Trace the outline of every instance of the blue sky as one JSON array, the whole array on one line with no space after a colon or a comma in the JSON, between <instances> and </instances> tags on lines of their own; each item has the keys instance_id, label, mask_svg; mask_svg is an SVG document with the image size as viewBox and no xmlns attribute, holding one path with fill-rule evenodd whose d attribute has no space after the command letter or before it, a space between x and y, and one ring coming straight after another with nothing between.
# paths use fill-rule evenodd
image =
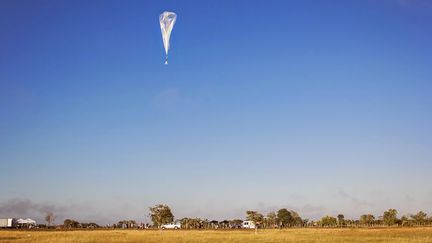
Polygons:
<instances>
[{"instance_id":1,"label":"blue sky","mask_svg":"<svg viewBox=\"0 0 432 243\"><path fill-rule=\"evenodd\" d=\"M401 214L424 210L432 214L432 186L428 183L432 166L432 81L432 4L427 0L336 1L20 1L2 0L0 4L0 178L0 216L42 217L44 211L53 210L59 215L58 222L65 217L107 223L126 218L147 221L147 207L159 203L169 204L177 217L189 216L216 219L243 217L246 210L253 209L265 212L283 207L297 210L302 217L315 219L324 215L341 213L354 218L364 213L380 214L384 209L397 208ZM157 16L165 10L174 11L179 15L171 37L170 65L164 66L164 53Z\"/></svg>"}]
</instances>

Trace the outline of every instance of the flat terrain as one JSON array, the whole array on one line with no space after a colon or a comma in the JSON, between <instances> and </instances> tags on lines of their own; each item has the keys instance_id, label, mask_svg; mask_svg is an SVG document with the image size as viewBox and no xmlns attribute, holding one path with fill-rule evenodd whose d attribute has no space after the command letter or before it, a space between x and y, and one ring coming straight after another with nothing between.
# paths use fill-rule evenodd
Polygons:
<instances>
[{"instance_id":1,"label":"flat terrain","mask_svg":"<svg viewBox=\"0 0 432 243\"><path fill-rule=\"evenodd\" d=\"M0 230L0 242L90 242L203 242L281 242L423 242L432 242L432 227L425 228L389 228L367 229L297 229L275 230L260 230L256 236L253 231L241 230L189 230L167 231L162 232L155 230L92 230L62 231L58 230L48 231L28 231Z\"/></svg>"}]
</instances>

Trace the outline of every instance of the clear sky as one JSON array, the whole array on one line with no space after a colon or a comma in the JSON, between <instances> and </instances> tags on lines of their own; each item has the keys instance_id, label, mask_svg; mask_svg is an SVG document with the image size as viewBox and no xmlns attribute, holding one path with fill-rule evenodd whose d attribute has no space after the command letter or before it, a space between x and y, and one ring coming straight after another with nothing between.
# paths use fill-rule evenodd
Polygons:
<instances>
[{"instance_id":1,"label":"clear sky","mask_svg":"<svg viewBox=\"0 0 432 243\"><path fill-rule=\"evenodd\" d=\"M246 210L268 211L285 207L298 211L302 217L313 219L326 215L342 214L355 218L364 213L379 215L388 208L397 208L401 214L423 210L432 214L432 186L430 182L432 165L432 2L426 0L250 1L60 1L0 0L0 217L13 216L43 218L43 211L54 210L60 223L65 217L107 223L129 218L147 222L148 207L158 203L165 203L171 206L176 217L199 217L212 219L243 218ZM158 17L165 10L174 11L179 15L171 37L170 64L166 67Z\"/></svg>"}]
</instances>

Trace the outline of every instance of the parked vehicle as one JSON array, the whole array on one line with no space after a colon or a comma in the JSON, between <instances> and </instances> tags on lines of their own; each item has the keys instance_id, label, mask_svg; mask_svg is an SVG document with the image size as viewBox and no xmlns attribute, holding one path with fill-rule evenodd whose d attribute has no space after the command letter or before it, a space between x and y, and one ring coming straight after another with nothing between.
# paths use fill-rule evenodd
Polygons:
<instances>
[{"instance_id":1,"label":"parked vehicle","mask_svg":"<svg viewBox=\"0 0 432 243\"><path fill-rule=\"evenodd\" d=\"M164 224L160 227L163 229L179 229L181 228L181 224L179 223L171 223L167 224Z\"/></svg>"},{"instance_id":2,"label":"parked vehicle","mask_svg":"<svg viewBox=\"0 0 432 243\"><path fill-rule=\"evenodd\" d=\"M256 227L255 223L252 221L243 221L242 228L247 229L255 229Z\"/></svg>"}]
</instances>

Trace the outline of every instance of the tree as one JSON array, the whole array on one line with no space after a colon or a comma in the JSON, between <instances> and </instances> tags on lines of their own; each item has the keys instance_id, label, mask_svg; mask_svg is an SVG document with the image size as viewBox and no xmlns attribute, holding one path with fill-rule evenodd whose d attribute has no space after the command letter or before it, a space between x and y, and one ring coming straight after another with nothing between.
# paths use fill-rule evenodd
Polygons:
<instances>
[{"instance_id":1,"label":"tree","mask_svg":"<svg viewBox=\"0 0 432 243\"><path fill-rule=\"evenodd\" d=\"M180 219L181 228L185 229L189 229L190 225L190 219L185 217L185 218Z\"/></svg>"},{"instance_id":2,"label":"tree","mask_svg":"<svg viewBox=\"0 0 432 243\"><path fill-rule=\"evenodd\" d=\"M74 220L70 219L66 219L65 221L64 219L63 227L66 228L70 229L73 228L80 228L81 224L80 226L80 223Z\"/></svg>"},{"instance_id":3,"label":"tree","mask_svg":"<svg viewBox=\"0 0 432 243\"><path fill-rule=\"evenodd\" d=\"M339 226L343 226L345 223L344 215L342 214L338 214L337 219L338 224Z\"/></svg>"},{"instance_id":4,"label":"tree","mask_svg":"<svg viewBox=\"0 0 432 243\"><path fill-rule=\"evenodd\" d=\"M387 226L391 226L395 224L396 224L397 220L397 213L398 213L396 209L390 209L386 211L385 211L383 215L383 220L384 224L389 225Z\"/></svg>"},{"instance_id":5,"label":"tree","mask_svg":"<svg viewBox=\"0 0 432 243\"><path fill-rule=\"evenodd\" d=\"M427 218L427 214L422 211L421 211L414 215L411 215L411 217L414 221L417 224L422 225L426 222Z\"/></svg>"},{"instance_id":6,"label":"tree","mask_svg":"<svg viewBox=\"0 0 432 243\"><path fill-rule=\"evenodd\" d=\"M246 212L247 216L247 220L253 221L256 225L258 225L262 223L263 222L263 218L264 218L262 214L257 212L258 211L248 211Z\"/></svg>"},{"instance_id":7,"label":"tree","mask_svg":"<svg viewBox=\"0 0 432 243\"><path fill-rule=\"evenodd\" d=\"M206 221L199 218L182 218L180 221L182 228L187 229L197 229L201 228Z\"/></svg>"},{"instance_id":8,"label":"tree","mask_svg":"<svg viewBox=\"0 0 432 243\"><path fill-rule=\"evenodd\" d=\"M292 210L289 211L292 217L291 221L289 222L290 226L296 226L301 225L303 224L303 220L302 219L297 212L296 212Z\"/></svg>"},{"instance_id":9,"label":"tree","mask_svg":"<svg viewBox=\"0 0 432 243\"><path fill-rule=\"evenodd\" d=\"M192 219L192 222L195 229L199 229L203 227L204 223L204 222L205 221L200 218L196 218Z\"/></svg>"},{"instance_id":10,"label":"tree","mask_svg":"<svg viewBox=\"0 0 432 243\"><path fill-rule=\"evenodd\" d=\"M46 223L47 221L48 226L52 226L51 225L54 221L55 220L55 216L54 213L50 212L47 212L45 218Z\"/></svg>"},{"instance_id":11,"label":"tree","mask_svg":"<svg viewBox=\"0 0 432 243\"><path fill-rule=\"evenodd\" d=\"M231 225L228 225L232 228L236 228L241 227L241 226L243 222L243 220L239 219L232 219L234 220L230 220L229 223Z\"/></svg>"},{"instance_id":12,"label":"tree","mask_svg":"<svg viewBox=\"0 0 432 243\"><path fill-rule=\"evenodd\" d=\"M275 212L270 212L269 214L268 212L266 219L266 223L267 227L269 227L274 228L277 223L277 217Z\"/></svg>"},{"instance_id":13,"label":"tree","mask_svg":"<svg viewBox=\"0 0 432 243\"><path fill-rule=\"evenodd\" d=\"M255 226L255 232L257 235L257 230L259 225L262 223L264 218L262 214L257 212L258 211L248 211L246 212L247 216L247 220L254 222Z\"/></svg>"},{"instance_id":14,"label":"tree","mask_svg":"<svg viewBox=\"0 0 432 243\"><path fill-rule=\"evenodd\" d=\"M63 227L66 228L72 228L72 226L73 220L69 219L65 219L67 220L64 220Z\"/></svg>"},{"instance_id":15,"label":"tree","mask_svg":"<svg viewBox=\"0 0 432 243\"><path fill-rule=\"evenodd\" d=\"M429 216L426 220L426 224L432 224L432 216Z\"/></svg>"},{"instance_id":16,"label":"tree","mask_svg":"<svg viewBox=\"0 0 432 243\"><path fill-rule=\"evenodd\" d=\"M118 222L117 225L120 228L132 228L138 226L138 225L135 220L122 220Z\"/></svg>"},{"instance_id":17,"label":"tree","mask_svg":"<svg viewBox=\"0 0 432 243\"><path fill-rule=\"evenodd\" d=\"M209 223L210 228L215 229L217 229L219 226L219 222L216 220L211 220Z\"/></svg>"},{"instance_id":18,"label":"tree","mask_svg":"<svg viewBox=\"0 0 432 243\"><path fill-rule=\"evenodd\" d=\"M96 228L100 228L100 225L96 224L98 223L91 222L90 223L86 223L85 227L83 228L95 229Z\"/></svg>"},{"instance_id":19,"label":"tree","mask_svg":"<svg viewBox=\"0 0 432 243\"><path fill-rule=\"evenodd\" d=\"M278 210L277 215L277 217L279 224L280 227L287 227L292 222L293 218L290 212L285 208Z\"/></svg>"},{"instance_id":20,"label":"tree","mask_svg":"<svg viewBox=\"0 0 432 243\"><path fill-rule=\"evenodd\" d=\"M169 206L161 204L158 204L153 207L149 207L150 213L149 215L154 225L159 228L162 224L165 224L170 223L174 221L174 215L173 215Z\"/></svg>"},{"instance_id":21,"label":"tree","mask_svg":"<svg viewBox=\"0 0 432 243\"><path fill-rule=\"evenodd\" d=\"M321 219L320 224L322 226L331 226L329 227L337 225L337 219L334 217L328 216L326 216Z\"/></svg>"},{"instance_id":22,"label":"tree","mask_svg":"<svg viewBox=\"0 0 432 243\"><path fill-rule=\"evenodd\" d=\"M375 219L374 215L370 214L363 214L365 215L361 215L359 222L359 223L363 225L367 225L369 226L374 224L375 220Z\"/></svg>"},{"instance_id":23,"label":"tree","mask_svg":"<svg viewBox=\"0 0 432 243\"><path fill-rule=\"evenodd\" d=\"M227 229L225 228L229 228L230 224L229 226L230 223L229 220L225 220L227 219L224 220L220 222L219 221L219 226L222 228Z\"/></svg>"},{"instance_id":24,"label":"tree","mask_svg":"<svg viewBox=\"0 0 432 243\"><path fill-rule=\"evenodd\" d=\"M401 226L413 226L413 222L414 224L413 220L410 220L409 218L410 216L409 215L404 215L400 218L400 222ZM411 214L411 216L411 218L412 216Z\"/></svg>"},{"instance_id":25,"label":"tree","mask_svg":"<svg viewBox=\"0 0 432 243\"><path fill-rule=\"evenodd\" d=\"M303 227L307 227L309 223L309 219L303 219L302 222ZM311 223L313 224L313 220Z\"/></svg>"}]
</instances>

